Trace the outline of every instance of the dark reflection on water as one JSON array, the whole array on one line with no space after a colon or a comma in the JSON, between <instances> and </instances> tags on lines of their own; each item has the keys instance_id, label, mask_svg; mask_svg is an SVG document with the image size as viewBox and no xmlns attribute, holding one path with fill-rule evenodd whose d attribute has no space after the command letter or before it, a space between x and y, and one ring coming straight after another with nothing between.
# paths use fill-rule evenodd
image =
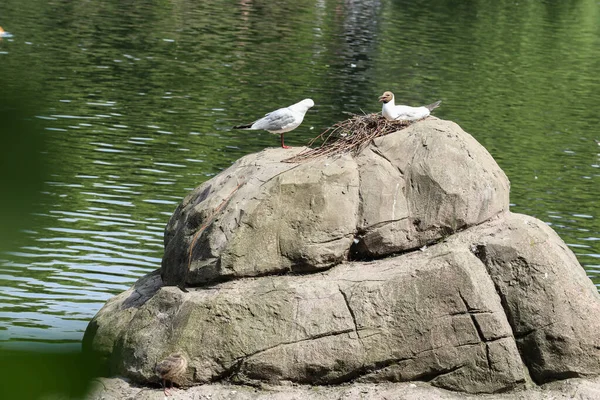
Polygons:
<instances>
[{"instance_id":1,"label":"dark reflection on water","mask_svg":"<svg viewBox=\"0 0 600 400\"><path fill-rule=\"evenodd\" d=\"M392 89L400 102L417 105L443 99L436 116L456 121L488 148L512 181L512 211L533 215L549 223L573 249L595 283L600 286L600 155L597 108L600 103L600 6L592 0L566 2L536 1L464 2L308 0L271 2L247 0L212 2L177 1L91 2L7 0L0 3L0 25L14 36L0 41L0 73L21 70L43 99L43 111L36 116L52 146L48 156L56 169L39 197L41 208L25 242L0 258L0 341L78 342L88 321L109 297L129 287L137 278L161 265L163 229L172 211L187 192L244 155L277 144L277 137L263 132L231 131L231 125L250 121L271 110L311 96L317 105L308 113L303 125L285 138L290 145L302 145L326 127L346 116L345 112L378 112L377 96ZM17 89L22 81L9 82Z\"/></svg>"}]
</instances>

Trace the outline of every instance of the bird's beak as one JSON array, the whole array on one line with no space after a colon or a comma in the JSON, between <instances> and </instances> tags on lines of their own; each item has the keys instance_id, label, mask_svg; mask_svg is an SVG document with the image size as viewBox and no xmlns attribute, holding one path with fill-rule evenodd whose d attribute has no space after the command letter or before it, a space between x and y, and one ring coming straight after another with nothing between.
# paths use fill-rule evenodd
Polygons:
<instances>
[{"instance_id":1,"label":"bird's beak","mask_svg":"<svg viewBox=\"0 0 600 400\"><path fill-rule=\"evenodd\" d=\"M379 102L383 102L385 99L385 97L384 96L380 96L379 98Z\"/></svg>"}]
</instances>

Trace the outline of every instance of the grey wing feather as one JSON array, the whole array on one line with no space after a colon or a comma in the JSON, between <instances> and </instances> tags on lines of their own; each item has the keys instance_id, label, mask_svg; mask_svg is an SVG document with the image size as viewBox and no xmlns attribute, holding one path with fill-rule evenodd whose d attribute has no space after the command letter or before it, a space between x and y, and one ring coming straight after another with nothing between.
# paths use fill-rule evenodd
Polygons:
<instances>
[{"instance_id":1,"label":"grey wing feather","mask_svg":"<svg viewBox=\"0 0 600 400\"><path fill-rule=\"evenodd\" d=\"M261 129L269 131L277 131L282 129L294 122L294 117L292 113L287 109L279 109L268 114L263 118L257 121L252 125L253 129Z\"/></svg>"}]
</instances>

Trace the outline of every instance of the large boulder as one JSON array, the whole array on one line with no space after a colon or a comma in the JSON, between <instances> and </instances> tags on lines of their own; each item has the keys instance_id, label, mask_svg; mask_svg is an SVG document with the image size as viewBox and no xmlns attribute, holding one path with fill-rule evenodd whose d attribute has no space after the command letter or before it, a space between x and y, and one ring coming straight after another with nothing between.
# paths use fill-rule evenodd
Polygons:
<instances>
[{"instance_id":1,"label":"large boulder","mask_svg":"<svg viewBox=\"0 0 600 400\"><path fill-rule=\"evenodd\" d=\"M318 159L300 164L281 162L303 150L270 149L243 157L222 173L200 186L187 196L172 216L165 231L165 250L161 271L164 282L171 285L198 285L247 276L258 276L287 272L307 272L325 269L348 259L350 253L356 259L379 257L420 247L465 228L479 224L508 209L509 199L509 183L505 175L485 149L471 136L454 123L432 118L392 134L377 138L355 158L350 155Z\"/></svg>"},{"instance_id":2,"label":"large boulder","mask_svg":"<svg viewBox=\"0 0 600 400\"><path fill-rule=\"evenodd\" d=\"M318 159L301 165L280 162L299 151L269 150L242 158L229 169L202 185L181 203L167 227L162 268L140 279L131 289L109 300L87 327L83 347L107 361L110 371L139 383L158 382L153 367L168 354L180 352L190 361L184 380L191 384L228 381L335 385L344 382L367 383L425 381L442 388L471 393L495 393L566 378L600 375L600 296L570 250L546 224L533 218L508 212L508 181L486 151L470 136L451 123L430 118L389 136L378 138L360 154Z\"/></svg>"},{"instance_id":3,"label":"large boulder","mask_svg":"<svg viewBox=\"0 0 600 400\"><path fill-rule=\"evenodd\" d=\"M574 255L553 230L539 220L523 216L519 218L513 216L505 219L509 235L491 236L475 245L474 254L481 259L494 283L513 331L520 351L534 380L539 383L600 372L600 312L598 291L578 263Z\"/></svg>"},{"instance_id":4,"label":"large boulder","mask_svg":"<svg viewBox=\"0 0 600 400\"><path fill-rule=\"evenodd\" d=\"M163 284L158 273L150 274L131 289L111 299L93 320L86 334L85 345L110 360L113 372L141 382L157 382L153 369L156 363L172 352L183 351L191 361L187 379L192 383L205 383L233 377L274 382L289 381L314 384L333 384L351 381L370 382L424 380L440 387L476 393L502 391L521 386L531 378L539 383L563 377L587 376L600 373L600 321L596 317L600 311L600 299L593 285L577 262L550 228L532 218L516 214L507 214L488 222L468 229L424 250L372 262L347 262L318 274L273 276L224 282L207 288L189 288L187 292ZM509 279L496 273L494 268L507 262L507 255L515 255L519 261L511 264L511 273L520 280ZM546 289L526 283L536 281L551 283ZM491 252L498 243L503 243L503 252ZM551 261L539 263L539 254ZM504 284L516 293L504 293ZM548 297L539 296L544 289Z\"/></svg>"}]
</instances>

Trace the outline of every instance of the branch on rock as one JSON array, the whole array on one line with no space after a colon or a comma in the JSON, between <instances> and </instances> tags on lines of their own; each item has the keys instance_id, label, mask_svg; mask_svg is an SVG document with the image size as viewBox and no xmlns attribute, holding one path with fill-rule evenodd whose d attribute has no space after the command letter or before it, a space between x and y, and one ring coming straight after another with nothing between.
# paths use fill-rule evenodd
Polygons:
<instances>
[{"instance_id":1,"label":"branch on rock","mask_svg":"<svg viewBox=\"0 0 600 400\"><path fill-rule=\"evenodd\" d=\"M300 163L312 160L321 157L339 155L350 152L357 154L375 138L389 134L405 128L410 125L410 121L388 121L379 113L374 113L363 115L354 115L349 119L337 123L327 129L309 142L308 147L312 146L317 140L323 140L321 146L313 149L309 149L282 161L290 163Z\"/></svg>"}]
</instances>

